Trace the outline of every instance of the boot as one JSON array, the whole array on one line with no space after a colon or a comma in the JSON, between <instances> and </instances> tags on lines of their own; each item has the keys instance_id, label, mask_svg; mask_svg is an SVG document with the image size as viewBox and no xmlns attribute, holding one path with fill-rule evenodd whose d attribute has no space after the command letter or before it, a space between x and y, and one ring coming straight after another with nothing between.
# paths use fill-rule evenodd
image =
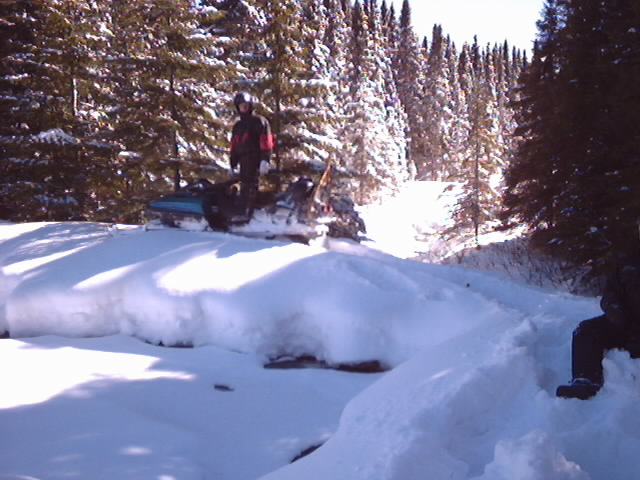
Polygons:
<instances>
[{"instance_id":1,"label":"boot","mask_svg":"<svg viewBox=\"0 0 640 480\"><path fill-rule=\"evenodd\" d=\"M592 397L599 391L602 386L601 384L593 382L586 378L575 378L567 385L562 385L557 388L556 393L556 397L569 398L575 398L583 400L586 400Z\"/></svg>"}]
</instances>

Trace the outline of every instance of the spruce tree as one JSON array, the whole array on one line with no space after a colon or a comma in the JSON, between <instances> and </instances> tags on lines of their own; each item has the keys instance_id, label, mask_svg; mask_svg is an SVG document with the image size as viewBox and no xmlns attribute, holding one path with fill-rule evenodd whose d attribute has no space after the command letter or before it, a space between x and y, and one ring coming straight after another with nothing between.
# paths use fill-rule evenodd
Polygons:
<instances>
[{"instance_id":1,"label":"spruce tree","mask_svg":"<svg viewBox=\"0 0 640 480\"><path fill-rule=\"evenodd\" d=\"M8 82L10 87L26 94L10 112L12 117L8 123L13 132L7 136L12 138L5 154L10 156L7 175L15 196L9 202L21 202L7 207L11 218L61 220L84 217L94 209L91 194L92 154L96 147L91 137L98 127L90 109L90 100L94 90L95 72L93 39L97 37L97 7L88 1L54 0L34 5L24 2L8 4L16 24L9 42L11 51L5 61L8 67L14 74ZM22 29L26 24L33 29L30 35Z\"/></svg>"},{"instance_id":2,"label":"spruce tree","mask_svg":"<svg viewBox=\"0 0 640 480\"><path fill-rule=\"evenodd\" d=\"M374 199L379 189L393 189L407 177L408 170L407 166L404 139L397 136L402 125L402 116L401 107L394 91L390 64L377 59L375 53L382 48L382 38L378 33L380 28L373 32L369 31L370 22L359 1L355 2L352 17L352 29L350 69L349 102L346 109L347 120L341 134L345 147L342 153L344 164L358 174L353 183L354 192L361 203ZM392 89L386 93L385 87Z\"/></svg>"},{"instance_id":3,"label":"spruce tree","mask_svg":"<svg viewBox=\"0 0 640 480\"><path fill-rule=\"evenodd\" d=\"M223 145L227 130L218 112L220 95L218 89L229 73L229 66L217 60L216 55L221 49L216 48L215 37L207 33L204 27L209 21L202 16L216 14L195 10L189 0L115 1L110 5L111 35L108 62L108 91L103 101L109 114L107 139L116 143L118 148L113 167L122 173L122 187L119 194L129 207L128 219L133 220L141 205L151 197L170 188L177 189L183 182L216 168L212 163L216 150Z\"/></svg>"},{"instance_id":4,"label":"spruce tree","mask_svg":"<svg viewBox=\"0 0 640 480\"><path fill-rule=\"evenodd\" d=\"M0 218L15 220L29 218L41 205L32 197L44 189L43 185L30 185L29 169L38 161L29 154L28 146L33 130L39 130L40 119L38 114L40 103L44 101L44 95L31 89L26 79L35 74L36 68L29 68L24 59L32 56L36 48L35 30L38 21L36 17L37 7L33 2L21 1L8 4L0 4L0 36L4 39L0 44L0 110L4 117L0 125Z\"/></svg>"},{"instance_id":5,"label":"spruce tree","mask_svg":"<svg viewBox=\"0 0 640 480\"><path fill-rule=\"evenodd\" d=\"M445 144L446 132L452 125L449 115L453 112L449 109L451 101L450 83L451 79L451 73L445 57L447 47L441 25L434 25L430 49L424 57L424 68L426 72L425 87L422 97L421 124L422 139L421 143L422 153L426 167L424 177L433 180L443 180L446 176L447 148Z\"/></svg>"},{"instance_id":6,"label":"spruce tree","mask_svg":"<svg viewBox=\"0 0 640 480\"><path fill-rule=\"evenodd\" d=\"M557 154L557 148L561 143L563 134L560 130L558 108L559 102L555 88L560 65L558 46L559 24L560 17L556 0L547 0L543 12L543 18L537 22L538 38L534 45L532 62L522 75L517 97L514 101L518 126L514 133L518 142L516 154L512 158L506 174L506 187L504 199L507 215L530 225L537 225L536 231L542 233L545 228L555 225L559 215L557 201L564 182L563 166Z\"/></svg>"},{"instance_id":7,"label":"spruce tree","mask_svg":"<svg viewBox=\"0 0 640 480\"><path fill-rule=\"evenodd\" d=\"M309 52L306 61L308 71L303 75L311 94L300 101L309 112L309 121L303 136L302 153L308 162L324 165L335 160L341 145L338 135L342 120L343 99L338 79L344 70L345 55L341 47L346 36L345 32L344 17L339 16L341 12L334 1L324 1L319 4L314 0L305 0L302 7L302 23L307 26L303 39L304 51Z\"/></svg>"},{"instance_id":8,"label":"spruce tree","mask_svg":"<svg viewBox=\"0 0 640 480\"><path fill-rule=\"evenodd\" d=\"M273 178L278 183L292 175L309 174L322 170L322 163L334 146L331 128L323 123L326 114L321 100L330 94L331 87L327 81L327 52L320 48L321 34L319 12L315 6L306 2L265 0L258 0L264 19L254 58L247 64L251 90L259 98L263 112L270 121L272 130L276 138L276 148L273 162L281 174Z\"/></svg>"},{"instance_id":9,"label":"spruce tree","mask_svg":"<svg viewBox=\"0 0 640 480\"><path fill-rule=\"evenodd\" d=\"M510 213L516 213L532 227L534 241L562 258L578 265L588 265L594 274L601 271L611 253L624 249L636 237L635 222L640 210L632 185L638 177L638 112L632 101L638 98L637 77L637 42L638 9L634 2L569 0L547 1L544 19L539 24L540 34L531 66L523 77L524 85L519 110L524 127L518 131L525 136L519 151L521 158L510 167L508 180L512 190L505 196Z\"/></svg>"},{"instance_id":10,"label":"spruce tree","mask_svg":"<svg viewBox=\"0 0 640 480\"><path fill-rule=\"evenodd\" d=\"M481 227L495 219L497 214L496 208L498 196L496 188L500 171L500 164L496 149L497 134L495 105L492 92L490 66L482 55L476 40L470 50L470 62L466 64L464 74L467 92L467 100L469 131L466 151L463 157L457 180L462 183L463 193L454 210L455 227L459 232L470 228L477 243Z\"/></svg>"},{"instance_id":11,"label":"spruce tree","mask_svg":"<svg viewBox=\"0 0 640 480\"><path fill-rule=\"evenodd\" d=\"M640 215L640 200L634 190L640 179L640 93L640 6L636 1L610 0L603 12L602 25L603 34L606 39L602 54L599 91L602 96L602 106L596 126L601 131L602 155L597 159L601 165L589 180L587 187L594 198L598 218L595 224L599 231L591 234L597 238L587 244L588 250L595 250L595 255L607 258L600 252L616 249L636 248L637 231L634 227ZM602 177L608 178L606 182L600 181Z\"/></svg>"},{"instance_id":12,"label":"spruce tree","mask_svg":"<svg viewBox=\"0 0 640 480\"><path fill-rule=\"evenodd\" d=\"M312 174L332 159L342 179L350 177L362 201L374 198L380 189L394 189L409 177L443 179L469 183L472 158L479 158L481 180L489 170L486 159L492 158L496 167L511 147L507 140L513 124L507 97L525 60L515 50L509 63L508 45L480 52L478 46L464 48L460 56L439 25L434 27L432 38L419 42L412 29L409 1L404 0L399 20L389 0L285 0L151 0L73 1L27 2L0 2L4 21L0 26L8 41L1 44L3 75L0 79L1 102L8 114L0 130L0 149L4 216L40 219L85 218L139 222L141 208L150 197L178 187L195 176L225 177L230 126L237 116L230 99L237 90L247 90L258 98L258 112L267 115L278 138L274 161L285 175ZM617 45L601 53L613 65L634 63L638 51L624 45L634 39L632 2L619 1L620 16L605 8L601 21ZM598 103L633 123L637 117L624 105L634 101L634 80L611 68L609 82L622 87ZM524 213L519 200L527 167L514 168L513 213ZM523 89L520 115L525 118L527 108L536 108L528 91ZM554 114L570 110L575 101L567 94L555 107ZM558 212L571 201L564 191L552 199ZM558 180L565 178L577 164L559 162ZM621 142L620 161L635 154L631 143ZM515 138L543 135L528 124ZM571 128L557 120L557 132L570 132ZM570 64L571 49L563 47L561 56ZM568 12L571 2L558 0Z\"/></svg>"},{"instance_id":13,"label":"spruce tree","mask_svg":"<svg viewBox=\"0 0 640 480\"><path fill-rule=\"evenodd\" d=\"M322 42L328 55L326 59L327 79L331 87L328 91L328 96L323 103L327 123L326 127L330 130L330 135L336 139L336 149L334 153L335 165L340 169L344 170L343 157L339 154L343 147L340 133L343 129L346 120L345 109L350 101L349 90L348 65L349 59L347 46L350 39L350 25L349 18L344 14L339 0L324 0L323 20L324 26Z\"/></svg>"},{"instance_id":14,"label":"spruce tree","mask_svg":"<svg viewBox=\"0 0 640 480\"><path fill-rule=\"evenodd\" d=\"M419 58L418 41L413 29L411 21L411 10L409 0L404 0L402 7L397 35L397 49L394 53L394 69L399 97L407 116L407 134L409 149L409 159L415 167L417 178L424 178L429 175L427 162L424 156L423 140L421 128L422 115L420 111L423 100L424 82L424 72Z\"/></svg>"},{"instance_id":15,"label":"spruce tree","mask_svg":"<svg viewBox=\"0 0 640 480\"><path fill-rule=\"evenodd\" d=\"M447 48L445 54L447 65L449 92L449 101L445 108L445 113L448 118L445 122L445 130L442 135L443 155L444 180L458 179L465 154L469 128L468 111L466 107L467 93L462 87L466 79L465 75L468 70L466 66L467 53L466 44L459 56L454 44L447 37Z\"/></svg>"},{"instance_id":16,"label":"spruce tree","mask_svg":"<svg viewBox=\"0 0 640 480\"><path fill-rule=\"evenodd\" d=\"M374 73L373 78L377 86L379 101L377 105L382 119L382 135L378 137L381 144L380 152L376 160L378 170L384 187L392 191L396 189L408 180L415 177L415 168L408 160L408 144L405 134L407 130L407 117L398 93L396 79L394 75L393 62L388 54L384 55L379 53L390 52L392 47L388 42L384 32L382 11L377 9L376 2L372 1L370 5L370 16L369 25L372 25L369 49L371 53L374 65Z\"/></svg>"},{"instance_id":17,"label":"spruce tree","mask_svg":"<svg viewBox=\"0 0 640 480\"><path fill-rule=\"evenodd\" d=\"M603 6L597 3L574 0L569 2L562 0L558 3L566 10L566 17L559 35L559 51L561 66L555 87L558 110L558 133L563 134L562 142L554 147L561 164L559 171L563 184L555 198L558 214L557 220L549 231L553 251L559 252L572 262L580 263L597 260L591 257L595 249L602 251L607 241L599 211L604 205L601 191L596 195L593 187L598 187L592 182L597 178L600 183L608 171L606 142L603 137L602 112L605 107L606 90L603 66L602 51L607 47L603 29Z\"/></svg>"}]
</instances>

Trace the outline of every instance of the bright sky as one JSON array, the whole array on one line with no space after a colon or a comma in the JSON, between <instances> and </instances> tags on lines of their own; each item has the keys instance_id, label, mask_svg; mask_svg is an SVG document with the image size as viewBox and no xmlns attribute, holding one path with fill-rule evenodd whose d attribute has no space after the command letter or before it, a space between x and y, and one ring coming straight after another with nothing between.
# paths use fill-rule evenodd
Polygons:
<instances>
[{"instance_id":1,"label":"bright sky","mask_svg":"<svg viewBox=\"0 0 640 480\"><path fill-rule=\"evenodd\" d=\"M425 36L430 39L434 23L442 25L443 33L450 36L459 49L465 41L471 43L474 35L478 35L478 41L481 46L497 43L502 44L506 38L510 45L530 52L536 32L536 21L540 18L544 0L410 0L412 20L416 34L421 38ZM398 17L401 11L403 0L392 0Z\"/></svg>"}]
</instances>

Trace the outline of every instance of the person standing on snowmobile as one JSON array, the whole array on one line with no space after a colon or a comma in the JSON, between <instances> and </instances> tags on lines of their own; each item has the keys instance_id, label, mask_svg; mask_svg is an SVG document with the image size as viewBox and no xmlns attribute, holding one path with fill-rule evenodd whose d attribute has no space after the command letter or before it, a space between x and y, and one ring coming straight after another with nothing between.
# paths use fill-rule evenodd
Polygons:
<instances>
[{"instance_id":1,"label":"person standing on snowmobile","mask_svg":"<svg viewBox=\"0 0 640 480\"><path fill-rule=\"evenodd\" d=\"M611 349L626 349L634 359L640 357L640 246L636 245L632 253L619 256L606 282L600 304L604 314L594 318L582 321L573 332L572 341L572 380L570 384L558 387L556 394L561 397L587 399L596 394L602 386L604 380L602 362L605 352Z\"/></svg>"},{"instance_id":2,"label":"person standing on snowmobile","mask_svg":"<svg viewBox=\"0 0 640 480\"><path fill-rule=\"evenodd\" d=\"M240 197L244 212L238 218L249 220L252 214L257 193L259 176L268 173L271 153L274 147L274 141L268 120L264 117L254 113L254 102L252 96L244 91L236 94L233 101L240 118L232 128L230 155L230 174L235 177L239 166L240 190Z\"/></svg>"}]
</instances>

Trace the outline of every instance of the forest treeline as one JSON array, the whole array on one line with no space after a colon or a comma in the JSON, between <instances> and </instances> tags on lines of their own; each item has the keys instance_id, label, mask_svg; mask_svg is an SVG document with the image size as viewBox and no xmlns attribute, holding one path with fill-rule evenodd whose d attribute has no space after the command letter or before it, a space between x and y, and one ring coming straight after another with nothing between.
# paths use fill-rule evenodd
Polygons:
<instances>
[{"instance_id":1,"label":"forest treeline","mask_svg":"<svg viewBox=\"0 0 640 480\"><path fill-rule=\"evenodd\" d=\"M139 223L146 201L202 175L213 180L226 177L229 130L235 116L231 99L236 90L250 91L259 101L259 112L269 118L278 143L273 160L285 179L298 174L318 175L330 161L340 186L362 204L394 191L410 179L451 181L462 189L454 214L456 230L475 234L499 224L523 223L531 229L536 244L566 259L590 264L627 238L637 212L639 26L637 1L546 0L532 57L508 45L454 44L440 25L434 25L430 38L418 38L412 26L410 0L405 0L399 13L384 0L1 0L0 5L0 218L17 221L82 219Z\"/></svg>"},{"instance_id":2,"label":"forest treeline","mask_svg":"<svg viewBox=\"0 0 640 480\"><path fill-rule=\"evenodd\" d=\"M601 273L609 265L612 256L631 250L637 255L640 248L638 226L640 215L640 3L636 0L546 0L538 25L538 34L531 63L522 76L516 108L517 136L522 138L505 172L504 216L513 221L523 222L530 227L534 244L574 265L585 266L591 273Z\"/></svg>"},{"instance_id":3,"label":"forest treeline","mask_svg":"<svg viewBox=\"0 0 640 480\"><path fill-rule=\"evenodd\" d=\"M278 142L274 162L285 172L320 171L330 158L351 194L362 203L411 179L465 181L473 177L486 184L502 167L515 125L509 99L526 58L506 45L481 48L477 43L457 48L436 24L431 38L419 39L413 31L409 1L398 14L385 1L309 0L236 0L214 1L166 0L51 0L3 3L3 52L2 102L9 117L2 123L2 143L4 216L13 219L92 218L137 222L141 207L148 198L195 176L225 176L229 128L235 117L231 101L234 91L247 90L258 99L260 112L268 117ZM473 175L479 159L483 174Z\"/></svg>"}]
</instances>

